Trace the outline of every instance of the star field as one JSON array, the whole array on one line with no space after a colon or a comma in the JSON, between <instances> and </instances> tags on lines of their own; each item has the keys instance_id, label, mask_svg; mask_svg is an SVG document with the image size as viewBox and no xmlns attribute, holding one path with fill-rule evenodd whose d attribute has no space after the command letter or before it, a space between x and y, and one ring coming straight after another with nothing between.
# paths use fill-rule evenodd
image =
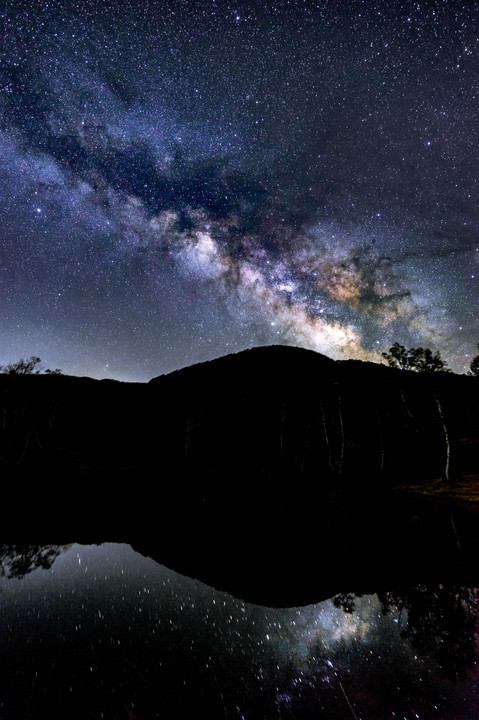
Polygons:
<instances>
[{"instance_id":1,"label":"star field","mask_svg":"<svg viewBox=\"0 0 479 720\"><path fill-rule=\"evenodd\" d=\"M0 290L2 341L0 364L33 354L68 373L141 381L186 365L256 345L278 343L305 346L336 358L376 359L394 342L438 349L456 372L465 372L476 351L479 249L477 233L478 101L478 7L476 3L422 2L198 2L174 0L163 2L15 0L0 5Z\"/></svg>"}]
</instances>

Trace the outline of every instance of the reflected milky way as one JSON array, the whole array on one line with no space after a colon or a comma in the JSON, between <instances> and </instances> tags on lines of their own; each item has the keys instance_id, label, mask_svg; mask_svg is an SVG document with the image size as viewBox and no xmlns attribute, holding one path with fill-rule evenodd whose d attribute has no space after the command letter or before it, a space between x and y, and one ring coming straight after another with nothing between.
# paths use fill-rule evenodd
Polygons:
<instances>
[{"instance_id":1,"label":"reflected milky way","mask_svg":"<svg viewBox=\"0 0 479 720\"><path fill-rule=\"evenodd\" d=\"M99 546L70 546L58 555L49 569L37 569L20 578L2 579L0 583L0 696L0 704L4 720L38 716L54 718L113 718L178 717L204 710L209 717L252 718L358 718L382 720L388 717L462 719L475 717L478 708L475 633L477 626L477 591L429 592L422 621L417 618L417 594L426 599L425 589L411 590L409 610L391 602L387 612L383 612L384 600L375 595L360 597L343 596L303 608L273 609L251 605L173 572L135 553L128 545L106 544ZM454 638L447 651L458 658L452 675L440 660L437 650L453 633ZM419 647L416 630L425 622L432 629L427 646ZM472 652L466 659L463 640ZM456 607L454 623L449 613ZM456 624L462 612L462 627Z\"/></svg>"},{"instance_id":2,"label":"reflected milky way","mask_svg":"<svg viewBox=\"0 0 479 720\"><path fill-rule=\"evenodd\" d=\"M477 3L305 1L260 3L145 1L6 0L0 15L0 185L0 263L3 363L34 353L68 373L142 381L166 371L255 345L281 343L301 345L337 357L375 359L395 341L438 348L456 371L464 372L476 351L479 247L477 240Z\"/></svg>"}]
</instances>

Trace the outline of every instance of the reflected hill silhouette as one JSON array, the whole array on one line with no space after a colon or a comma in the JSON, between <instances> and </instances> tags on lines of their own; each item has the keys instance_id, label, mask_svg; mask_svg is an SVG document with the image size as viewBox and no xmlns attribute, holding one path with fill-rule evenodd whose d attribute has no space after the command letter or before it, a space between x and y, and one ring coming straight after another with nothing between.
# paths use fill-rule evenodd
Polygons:
<instances>
[{"instance_id":1,"label":"reflected hill silhouette","mask_svg":"<svg viewBox=\"0 0 479 720\"><path fill-rule=\"evenodd\" d=\"M418 374L358 361L335 361L305 349L274 346L253 349L180 370L143 384L54 375L0 376L0 463L4 506L9 509L2 528L2 543L33 544L115 541L127 543L171 568L253 602L274 605L293 605L316 601L340 591L378 589L378 577L387 589L392 582L474 581L477 571L473 561L479 547L475 503L453 497L457 482L477 490L479 433L479 384L475 378L442 373ZM431 487L450 490L446 501L442 494L421 491Z\"/></svg>"}]
</instances>

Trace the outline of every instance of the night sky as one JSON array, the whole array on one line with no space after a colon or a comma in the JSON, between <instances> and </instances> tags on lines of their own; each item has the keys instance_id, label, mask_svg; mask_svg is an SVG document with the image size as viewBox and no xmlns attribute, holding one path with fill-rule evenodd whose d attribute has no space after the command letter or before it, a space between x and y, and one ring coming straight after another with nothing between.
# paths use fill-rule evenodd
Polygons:
<instances>
[{"instance_id":1,"label":"night sky","mask_svg":"<svg viewBox=\"0 0 479 720\"><path fill-rule=\"evenodd\" d=\"M0 5L0 364L35 354L48 366L72 374L142 381L171 370L256 345L279 343L311 348L335 358L377 359L394 342L438 349L456 372L466 372L479 340L478 311L479 5L471 1L400 2L280 0L269 2L156 0L1 0Z\"/></svg>"}]
</instances>

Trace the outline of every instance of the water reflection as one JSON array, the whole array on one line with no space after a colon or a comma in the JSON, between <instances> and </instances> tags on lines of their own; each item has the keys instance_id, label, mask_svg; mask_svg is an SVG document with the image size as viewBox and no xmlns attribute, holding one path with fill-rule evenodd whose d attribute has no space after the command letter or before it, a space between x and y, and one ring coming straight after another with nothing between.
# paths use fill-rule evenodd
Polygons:
<instances>
[{"instance_id":1,"label":"water reflection","mask_svg":"<svg viewBox=\"0 0 479 720\"><path fill-rule=\"evenodd\" d=\"M410 588L401 592L389 592L377 594L383 614L394 612L405 616L401 626L401 638L410 640L412 647L422 655L432 654L437 661L440 670L444 676L452 680L464 679L468 671L473 668L476 658L476 644L475 631L479 624L479 611L478 590L456 586L440 584L435 586L421 586ZM359 596L349 593L335 595L333 602L336 607L341 607L348 613L353 613Z\"/></svg>"},{"instance_id":2,"label":"water reflection","mask_svg":"<svg viewBox=\"0 0 479 720\"><path fill-rule=\"evenodd\" d=\"M479 677L475 663L479 592L460 588L416 588L404 593L364 596L342 595L310 607L279 610L250 605L169 570L133 551L129 545L106 544L99 546L71 546L28 549L22 562L17 546L4 546L0 561L4 570L0 583L0 717L4 720L40 718L60 719L93 718L174 718L205 715L210 718L376 718L435 718L460 720L477 717Z\"/></svg>"},{"instance_id":3,"label":"water reflection","mask_svg":"<svg viewBox=\"0 0 479 720\"><path fill-rule=\"evenodd\" d=\"M62 545L2 545L0 548L0 576L10 578L22 578L27 574L38 568L49 569L60 553L65 551L70 546Z\"/></svg>"}]
</instances>

